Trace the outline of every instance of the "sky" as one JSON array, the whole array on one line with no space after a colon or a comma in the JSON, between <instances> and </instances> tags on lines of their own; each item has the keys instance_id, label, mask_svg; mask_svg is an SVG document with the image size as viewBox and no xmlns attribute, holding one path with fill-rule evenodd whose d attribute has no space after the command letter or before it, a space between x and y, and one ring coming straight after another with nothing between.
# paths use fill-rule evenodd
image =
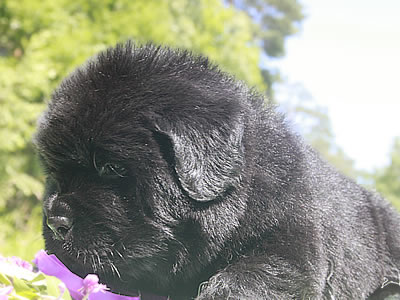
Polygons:
<instances>
[{"instance_id":1,"label":"sky","mask_svg":"<svg viewBox=\"0 0 400 300\"><path fill-rule=\"evenodd\" d=\"M300 32L286 41L286 56L276 62L287 84L300 84L311 94L313 101L327 109L337 143L355 162L356 168L372 171L388 163L390 150L395 136L400 136L400 0L301 0L306 17L302 24ZM277 97L278 101L285 95L278 93Z\"/></svg>"}]
</instances>

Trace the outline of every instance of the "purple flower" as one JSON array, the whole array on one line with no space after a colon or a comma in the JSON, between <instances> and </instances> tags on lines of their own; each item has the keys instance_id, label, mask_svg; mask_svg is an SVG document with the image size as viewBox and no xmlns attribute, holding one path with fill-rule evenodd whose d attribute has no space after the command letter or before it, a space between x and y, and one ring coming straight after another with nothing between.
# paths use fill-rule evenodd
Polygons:
<instances>
[{"instance_id":1,"label":"purple flower","mask_svg":"<svg viewBox=\"0 0 400 300\"><path fill-rule=\"evenodd\" d=\"M99 283L99 279L97 275L93 274L88 274L83 280L83 286L82 291L84 295L87 295L93 293L102 292L104 293L107 289L106 285L100 284Z\"/></svg>"},{"instance_id":2,"label":"purple flower","mask_svg":"<svg viewBox=\"0 0 400 300\"><path fill-rule=\"evenodd\" d=\"M33 268L31 264L29 262L25 261L22 259L18 257L14 256L7 258L7 261L25 269L32 272Z\"/></svg>"},{"instance_id":3,"label":"purple flower","mask_svg":"<svg viewBox=\"0 0 400 300\"><path fill-rule=\"evenodd\" d=\"M21 267L28 270L28 271L32 272L33 268L31 264L28 262L20 258L15 256L9 257L4 257L0 255L0 262L4 262L16 265L17 266Z\"/></svg>"},{"instance_id":4,"label":"purple flower","mask_svg":"<svg viewBox=\"0 0 400 300\"><path fill-rule=\"evenodd\" d=\"M60 294L58 298L55 300L59 300L62 299L63 295L65 292L65 291L67 288L63 282L62 282L58 285L59 291L60 289Z\"/></svg>"},{"instance_id":5,"label":"purple flower","mask_svg":"<svg viewBox=\"0 0 400 300\"><path fill-rule=\"evenodd\" d=\"M8 287L0 288L0 300L7 300L8 298L7 294L8 295L11 294L12 290L13 292L13 287L11 286L6 286Z\"/></svg>"},{"instance_id":6,"label":"purple flower","mask_svg":"<svg viewBox=\"0 0 400 300\"><path fill-rule=\"evenodd\" d=\"M40 250L36 255L34 261L40 271L47 275L54 276L64 282L72 297L77 300L82 300L85 296L89 295L88 300L140 300L140 297L130 297L116 294L106 291L106 286L98 283L98 276L90 274L84 279L73 273L66 267L62 263L55 255L48 255L44 250Z\"/></svg>"}]
</instances>

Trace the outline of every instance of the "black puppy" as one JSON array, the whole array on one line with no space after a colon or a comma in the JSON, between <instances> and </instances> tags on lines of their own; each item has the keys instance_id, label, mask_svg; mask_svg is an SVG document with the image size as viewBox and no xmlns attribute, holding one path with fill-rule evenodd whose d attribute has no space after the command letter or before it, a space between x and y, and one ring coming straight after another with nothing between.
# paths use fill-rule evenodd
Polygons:
<instances>
[{"instance_id":1,"label":"black puppy","mask_svg":"<svg viewBox=\"0 0 400 300\"><path fill-rule=\"evenodd\" d=\"M359 186L330 167L297 136L288 129L282 116L275 112L273 107L265 104L263 97L221 72L206 59L186 52L151 46L135 47L128 43L102 53L66 78L55 92L47 110L39 122L36 144L48 176L44 208L44 234L47 250L55 254L77 274L95 273L114 291L132 295L137 290L179 299L363 299L383 299L383 295L398 290L400 263L400 218L383 199Z\"/></svg>"}]
</instances>

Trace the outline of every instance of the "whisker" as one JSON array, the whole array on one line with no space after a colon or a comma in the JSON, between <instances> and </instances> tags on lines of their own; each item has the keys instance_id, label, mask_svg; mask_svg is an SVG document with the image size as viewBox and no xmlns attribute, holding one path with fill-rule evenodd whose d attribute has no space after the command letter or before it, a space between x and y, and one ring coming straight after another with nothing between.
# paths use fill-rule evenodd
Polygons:
<instances>
[{"instance_id":1,"label":"whisker","mask_svg":"<svg viewBox=\"0 0 400 300\"><path fill-rule=\"evenodd\" d=\"M115 273L121 280L121 276L120 273L115 265L115 264L110 261L109 264L110 262L110 266L113 273Z\"/></svg>"},{"instance_id":2,"label":"whisker","mask_svg":"<svg viewBox=\"0 0 400 300\"><path fill-rule=\"evenodd\" d=\"M98 269L99 268L97 268L94 256L92 255L91 257L93 270L96 274Z\"/></svg>"},{"instance_id":3,"label":"whisker","mask_svg":"<svg viewBox=\"0 0 400 300\"><path fill-rule=\"evenodd\" d=\"M77 260L79 260L80 256L83 252L82 250L78 250L77 253Z\"/></svg>"},{"instance_id":4,"label":"whisker","mask_svg":"<svg viewBox=\"0 0 400 300\"><path fill-rule=\"evenodd\" d=\"M116 249L114 250L120 257L120 258L124 259L123 255L117 250Z\"/></svg>"}]
</instances>

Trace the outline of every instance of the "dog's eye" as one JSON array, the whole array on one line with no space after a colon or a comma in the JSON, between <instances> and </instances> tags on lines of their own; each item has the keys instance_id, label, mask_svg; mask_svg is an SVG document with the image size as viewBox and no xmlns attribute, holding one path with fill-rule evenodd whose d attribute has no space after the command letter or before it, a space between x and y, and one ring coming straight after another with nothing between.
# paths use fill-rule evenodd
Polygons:
<instances>
[{"instance_id":1,"label":"dog's eye","mask_svg":"<svg viewBox=\"0 0 400 300\"><path fill-rule=\"evenodd\" d=\"M126 177L127 173L127 169L120 165L115 163L105 163L104 165L99 168L96 168L98 172L99 176L104 177L114 178L119 177Z\"/></svg>"}]
</instances>

